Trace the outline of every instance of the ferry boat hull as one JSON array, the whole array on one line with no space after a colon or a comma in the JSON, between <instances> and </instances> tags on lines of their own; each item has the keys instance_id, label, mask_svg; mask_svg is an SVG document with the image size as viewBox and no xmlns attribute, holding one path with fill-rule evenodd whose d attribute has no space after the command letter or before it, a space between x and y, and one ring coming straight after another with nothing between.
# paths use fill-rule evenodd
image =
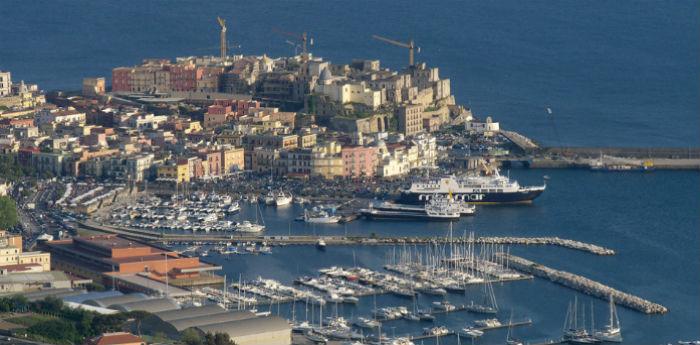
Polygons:
<instances>
[{"instance_id":1,"label":"ferry boat hull","mask_svg":"<svg viewBox=\"0 0 700 345\"><path fill-rule=\"evenodd\" d=\"M514 192L492 193L465 193L453 192L452 197L456 200L460 200L472 204L527 204L531 203L544 192L544 188L530 188L530 189ZM411 205L423 204L436 194L435 192L418 193L412 192L403 192L397 202L404 204L413 204ZM442 196L447 196L450 192L436 193Z\"/></svg>"}]
</instances>

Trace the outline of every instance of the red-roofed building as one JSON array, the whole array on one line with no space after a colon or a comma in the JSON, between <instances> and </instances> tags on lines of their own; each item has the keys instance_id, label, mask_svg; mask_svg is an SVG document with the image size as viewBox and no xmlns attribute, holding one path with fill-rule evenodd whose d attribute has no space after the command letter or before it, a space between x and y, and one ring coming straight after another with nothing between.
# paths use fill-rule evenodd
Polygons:
<instances>
[{"instance_id":1,"label":"red-roofed building","mask_svg":"<svg viewBox=\"0 0 700 345\"><path fill-rule=\"evenodd\" d=\"M198 257L184 257L175 252L161 249L145 244L129 240L113 235L102 235L98 236L77 237L67 240L52 241L47 243L48 248L52 255L52 262L57 268L72 274L96 280L101 280L110 285L112 276L137 274L158 281L166 281L166 275L172 285L199 285L202 279L210 281L209 272L221 269L219 267L200 262Z\"/></svg>"},{"instance_id":2,"label":"red-roofed building","mask_svg":"<svg viewBox=\"0 0 700 345\"><path fill-rule=\"evenodd\" d=\"M100 336L95 337L90 339L86 342L86 345L146 345L145 341L139 337L127 332L114 332L112 333L105 333Z\"/></svg>"}]
</instances>

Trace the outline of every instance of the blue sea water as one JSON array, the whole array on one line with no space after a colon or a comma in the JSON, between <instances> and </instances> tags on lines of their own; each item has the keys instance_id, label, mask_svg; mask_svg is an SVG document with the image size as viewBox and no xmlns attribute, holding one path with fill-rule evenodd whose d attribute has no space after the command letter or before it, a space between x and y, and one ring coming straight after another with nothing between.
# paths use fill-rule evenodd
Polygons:
<instances>
[{"instance_id":1,"label":"blue sea water","mask_svg":"<svg viewBox=\"0 0 700 345\"><path fill-rule=\"evenodd\" d=\"M442 77L449 77L458 102L470 105L478 116L491 115L508 127L547 144L602 146L698 146L700 77L698 64L700 2L693 0L660 1L642 0L618 1L591 0L475 1L315 1L311 0L265 1L27 1L3 0L0 7L0 70L12 70L14 78L38 83L45 89L79 89L83 76L109 76L112 67L137 64L142 58L218 54L217 14L229 20L229 41L242 46L234 52L275 56L292 54L292 48L272 28L310 32L315 42L313 53L336 62L348 62L354 58L379 58L386 67L399 68L407 63L406 51L370 39L372 33L402 39L414 38L421 49L418 59L440 67ZM699 337L700 240L700 175L696 172L670 172L605 174L582 171L519 170L510 172L523 183L541 183L543 174L549 175L548 190L530 207L481 207L476 216L457 223L454 232L475 231L479 235L557 236L592 242L615 249L617 256L601 257L560 248L540 247L512 247L514 253L548 265L577 273L670 307L670 314L651 317L619 308L627 344L658 344ZM325 253L298 247L283 247L270 256L209 257L224 266L229 277L274 277L286 282L324 266L352 264L354 255L359 264L380 269L388 247L329 247ZM512 308L516 317L533 317L534 326L516 330L515 335L529 340L559 337L567 303L575 294L570 290L539 279L496 286L505 319ZM270 234L300 233L405 235L446 235L447 223L376 222L357 221L344 226L308 226L290 221L302 211L296 206L281 210L262 208ZM474 316L460 312L438 322L459 329ZM365 298L357 308L340 307L348 315L367 314L373 303ZM599 326L604 320L605 302L579 296L585 303L594 302ZM400 321L384 332L413 333L421 331ZM480 344L504 343L504 331L487 334ZM379 297L379 305L411 302L390 297ZM244 208L242 217L252 217L253 208ZM458 304L464 297L452 294L449 298ZM553 117L545 117L545 107L553 108Z\"/></svg>"},{"instance_id":2,"label":"blue sea water","mask_svg":"<svg viewBox=\"0 0 700 345\"><path fill-rule=\"evenodd\" d=\"M510 175L525 184L540 184L543 173L550 176L547 191L530 206L495 207L479 206L476 216L463 218L453 226L455 237L472 230L479 236L556 236L598 244L616 250L615 256L599 256L557 247L511 247L511 252L554 268L573 272L666 306L671 310L667 315L646 315L620 307L618 311L623 325L626 344L663 344L679 340L700 338L700 297L697 290L700 285L700 241L698 237L700 226L700 199L695 191L700 190L700 175L695 172L602 173L579 170L512 170ZM328 247L324 253L305 247L288 246L273 249L273 256L234 256L229 260L211 255L208 260L222 264L231 279L254 279L258 276L276 278L288 284L301 275L315 275L317 269L333 265L350 266L354 263L380 270L394 247ZM499 317L507 319L512 308L515 319L529 317L534 321L533 326L516 330L517 337L530 340L554 339L560 336L567 305L577 292L540 279L500 284L495 289L501 308ZM450 224L430 222L357 221L344 225L310 225L292 221L304 211L298 204L283 208L260 207L269 235L302 234L347 235L382 235L447 236ZM608 320L606 302L578 294L585 305L594 304L596 324L600 326ZM479 316L466 313L456 313L437 322L452 328L460 328ZM373 306L373 298L364 298L358 307L341 306L341 312L347 316L368 315ZM421 328L412 323L398 321L392 324L398 334L419 332ZM376 300L379 305L411 305L410 300L384 295ZM456 304L466 303L472 298L479 298L480 288L475 286L466 297L453 294L448 298ZM491 333L482 340L482 344L504 343L505 331ZM256 207L243 205L241 219L254 219ZM434 298L422 296L418 302L427 307ZM297 316L303 315L303 309L297 309Z\"/></svg>"},{"instance_id":3,"label":"blue sea water","mask_svg":"<svg viewBox=\"0 0 700 345\"><path fill-rule=\"evenodd\" d=\"M441 68L441 76L450 78L458 102L469 105L478 116L491 115L509 129L520 131L546 144L601 146L696 146L700 145L699 94L700 2L693 0L656 1L652 0L611 1L607 0L453 1L292 0L278 1L187 0L155 1L128 0L120 1L34 1L2 0L0 10L0 69L13 71L15 78L38 83L45 89L79 89L83 76L110 76L112 67L133 65L148 57L169 58L191 55L218 54L218 15L228 20L230 46L241 45L232 52L248 54L291 55L294 49L273 28L294 32L308 31L314 39L313 53L339 63L356 58L379 58L386 67L401 68L407 64L407 51L371 39L372 33L404 40L414 38L421 50L416 59ZM545 108L552 107L553 117L546 117Z\"/></svg>"}]
</instances>

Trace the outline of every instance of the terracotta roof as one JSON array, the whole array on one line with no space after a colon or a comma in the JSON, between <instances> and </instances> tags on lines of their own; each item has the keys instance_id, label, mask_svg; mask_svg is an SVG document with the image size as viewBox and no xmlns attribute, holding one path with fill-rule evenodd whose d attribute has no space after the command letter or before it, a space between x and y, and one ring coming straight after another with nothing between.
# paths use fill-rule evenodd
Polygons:
<instances>
[{"instance_id":1,"label":"terracotta roof","mask_svg":"<svg viewBox=\"0 0 700 345\"><path fill-rule=\"evenodd\" d=\"M106 333L100 336L94 338L90 340L89 344L96 345L115 345L122 344L141 343L145 343L144 340L130 333L122 332L116 332L112 333Z\"/></svg>"}]
</instances>

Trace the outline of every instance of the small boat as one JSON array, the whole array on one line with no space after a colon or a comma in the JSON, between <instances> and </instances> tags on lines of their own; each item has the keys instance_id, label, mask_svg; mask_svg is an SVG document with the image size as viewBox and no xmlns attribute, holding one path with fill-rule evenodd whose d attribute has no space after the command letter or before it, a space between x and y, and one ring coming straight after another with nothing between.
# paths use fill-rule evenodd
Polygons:
<instances>
[{"instance_id":1,"label":"small boat","mask_svg":"<svg viewBox=\"0 0 700 345\"><path fill-rule=\"evenodd\" d=\"M269 191L265 197L264 198L264 203L267 205L275 205L276 201L276 196L273 191Z\"/></svg>"},{"instance_id":2,"label":"small boat","mask_svg":"<svg viewBox=\"0 0 700 345\"><path fill-rule=\"evenodd\" d=\"M417 314L419 317L421 321L433 321L435 320L435 316L428 312L424 311L418 311Z\"/></svg>"},{"instance_id":3,"label":"small boat","mask_svg":"<svg viewBox=\"0 0 700 345\"><path fill-rule=\"evenodd\" d=\"M454 311L457 307L453 305L452 304L445 300L442 301L436 301L432 303L434 309L440 311L446 311L444 312Z\"/></svg>"},{"instance_id":4,"label":"small boat","mask_svg":"<svg viewBox=\"0 0 700 345\"><path fill-rule=\"evenodd\" d=\"M419 315L410 312L402 316L405 320L412 321L421 321L421 319Z\"/></svg>"},{"instance_id":5,"label":"small boat","mask_svg":"<svg viewBox=\"0 0 700 345\"><path fill-rule=\"evenodd\" d=\"M326 246L326 242L322 239L319 239L316 244L316 247L322 250L325 250Z\"/></svg>"},{"instance_id":6,"label":"small boat","mask_svg":"<svg viewBox=\"0 0 700 345\"><path fill-rule=\"evenodd\" d=\"M322 335L312 331L309 331L305 333L305 337L311 341L315 343L324 343L324 344L328 342L328 338Z\"/></svg>"},{"instance_id":7,"label":"small boat","mask_svg":"<svg viewBox=\"0 0 700 345\"><path fill-rule=\"evenodd\" d=\"M371 328L369 329L377 328L381 326L381 324L379 321L367 318L362 317L358 317L356 321L354 323L357 327L364 328Z\"/></svg>"},{"instance_id":8,"label":"small boat","mask_svg":"<svg viewBox=\"0 0 700 345\"><path fill-rule=\"evenodd\" d=\"M292 327L292 331L296 333L305 333L310 331L314 328L313 327L308 321L302 321L304 322L297 323Z\"/></svg>"},{"instance_id":9,"label":"small boat","mask_svg":"<svg viewBox=\"0 0 700 345\"><path fill-rule=\"evenodd\" d=\"M341 220L341 216L337 215L331 215L324 210L311 210L313 211L304 210L303 221L307 223L322 224L332 224L337 223Z\"/></svg>"},{"instance_id":10,"label":"small boat","mask_svg":"<svg viewBox=\"0 0 700 345\"><path fill-rule=\"evenodd\" d=\"M278 206L284 206L288 205L292 202L293 198L291 194L287 194L282 191L280 191L275 197L275 205Z\"/></svg>"},{"instance_id":11,"label":"small boat","mask_svg":"<svg viewBox=\"0 0 700 345\"><path fill-rule=\"evenodd\" d=\"M250 233L256 233L261 232L266 229L264 225L256 224L246 220L236 224L234 227L234 230L239 232Z\"/></svg>"},{"instance_id":12,"label":"small boat","mask_svg":"<svg viewBox=\"0 0 700 345\"><path fill-rule=\"evenodd\" d=\"M238 202L231 202L226 209L226 211L225 212L229 214L234 214L239 212L240 210L240 206Z\"/></svg>"},{"instance_id":13,"label":"small boat","mask_svg":"<svg viewBox=\"0 0 700 345\"><path fill-rule=\"evenodd\" d=\"M358 304L360 299L354 296L344 296L343 299L343 303L356 304Z\"/></svg>"},{"instance_id":14,"label":"small boat","mask_svg":"<svg viewBox=\"0 0 700 345\"><path fill-rule=\"evenodd\" d=\"M498 327L502 326L502 324L498 319L494 318L488 318L490 319L477 320L473 321L476 326L487 328L491 328Z\"/></svg>"},{"instance_id":15,"label":"small boat","mask_svg":"<svg viewBox=\"0 0 700 345\"><path fill-rule=\"evenodd\" d=\"M446 335L450 333L449 331L446 327L442 326L437 326L439 327L425 328L423 333L424 335L437 336L442 336Z\"/></svg>"},{"instance_id":16,"label":"small boat","mask_svg":"<svg viewBox=\"0 0 700 345\"><path fill-rule=\"evenodd\" d=\"M483 336L484 332L472 326L469 326L462 329L462 333L470 337L475 338Z\"/></svg>"}]
</instances>

